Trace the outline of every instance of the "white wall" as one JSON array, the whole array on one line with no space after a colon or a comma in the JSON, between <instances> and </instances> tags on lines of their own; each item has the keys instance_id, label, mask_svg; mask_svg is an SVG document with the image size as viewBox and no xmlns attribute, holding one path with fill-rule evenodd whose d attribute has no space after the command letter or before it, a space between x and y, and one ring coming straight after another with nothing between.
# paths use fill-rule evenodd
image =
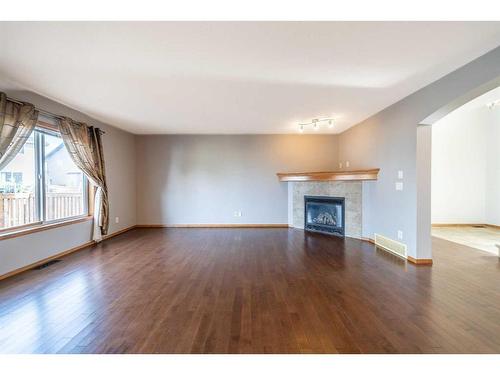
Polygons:
<instances>
[{"instance_id":1,"label":"white wall","mask_svg":"<svg viewBox=\"0 0 500 375\"><path fill-rule=\"evenodd\" d=\"M432 149L432 223L485 223L486 157L487 124L483 121L479 121L477 113L457 110L436 123L432 127L433 144Z\"/></svg>"},{"instance_id":2,"label":"white wall","mask_svg":"<svg viewBox=\"0 0 500 375\"><path fill-rule=\"evenodd\" d=\"M278 181L276 172L292 172L318 170L331 170L337 166L337 136L331 135L160 135L137 137L137 162L138 184L137 196L139 224L239 224L288 224L287 183ZM242 211L242 217L234 217L234 211Z\"/></svg>"},{"instance_id":3,"label":"white wall","mask_svg":"<svg viewBox=\"0 0 500 375\"><path fill-rule=\"evenodd\" d=\"M486 103L500 99L500 87L479 97L459 108L435 123L432 127L432 223L496 223L500 215L499 202L500 191L498 183L500 175L498 161L500 157L500 145L498 128L500 124L500 110L487 108Z\"/></svg>"},{"instance_id":4,"label":"white wall","mask_svg":"<svg viewBox=\"0 0 500 375\"><path fill-rule=\"evenodd\" d=\"M493 110L488 110L486 116L488 128L486 164L486 173L487 177L486 182L486 213L485 223L500 226L500 106L496 106ZM499 88L496 95L497 99L500 99L500 88Z\"/></svg>"},{"instance_id":5,"label":"white wall","mask_svg":"<svg viewBox=\"0 0 500 375\"><path fill-rule=\"evenodd\" d=\"M0 91L6 92L9 97L30 102L40 108L56 114L65 115L79 121L83 121L103 129L106 133L103 137L103 144L110 201L110 224L109 233L113 233L136 224L136 185L135 162L135 136L131 134L95 120L79 112L34 93L18 89L14 84L0 80ZM0 241L0 275L4 274L27 265L90 241L91 237L91 222L84 222L15 238ZM119 216L119 223L115 223L115 217Z\"/></svg>"},{"instance_id":6,"label":"white wall","mask_svg":"<svg viewBox=\"0 0 500 375\"><path fill-rule=\"evenodd\" d=\"M430 232L421 231L417 239L417 206L432 204L424 193L417 203L417 125L436 111L459 98L469 95L480 87L500 78L500 47L496 49L407 97L341 134L339 141L339 160L349 160L352 168L381 167L378 183L366 185L363 204L364 210L364 236L373 237L374 232L397 240L397 230L403 230L403 240L408 246L408 255L417 258L431 258L432 253L429 243ZM404 191L396 191L395 187L398 169L404 172ZM426 220L430 223L430 215L422 221ZM422 214L428 211L420 210Z\"/></svg>"}]
</instances>

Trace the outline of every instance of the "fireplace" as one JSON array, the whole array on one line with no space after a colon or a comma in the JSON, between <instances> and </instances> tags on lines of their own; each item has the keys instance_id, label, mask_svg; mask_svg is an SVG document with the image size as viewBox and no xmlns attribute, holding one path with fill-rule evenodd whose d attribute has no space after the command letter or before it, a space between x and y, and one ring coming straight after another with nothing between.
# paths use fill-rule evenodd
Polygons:
<instances>
[{"instance_id":1,"label":"fireplace","mask_svg":"<svg viewBox=\"0 0 500 375\"><path fill-rule=\"evenodd\" d=\"M344 236L345 232L345 198L341 197L317 196L304 196L305 217L304 226L305 230L310 231L332 234L340 236Z\"/></svg>"}]
</instances>

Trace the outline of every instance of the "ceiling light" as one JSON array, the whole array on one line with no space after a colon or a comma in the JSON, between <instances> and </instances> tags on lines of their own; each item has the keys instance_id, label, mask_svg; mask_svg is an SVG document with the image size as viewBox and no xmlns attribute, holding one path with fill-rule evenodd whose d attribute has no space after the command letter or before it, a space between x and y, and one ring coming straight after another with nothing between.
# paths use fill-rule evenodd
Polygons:
<instances>
[{"instance_id":1,"label":"ceiling light","mask_svg":"<svg viewBox=\"0 0 500 375\"><path fill-rule=\"evenodd\" d=\"M487 104L487 107L490 109L492 109L497 106L500 106L500 99L498 100L497 100L493 102Z\"/></svg>"},{"instance_id":2,"label":"ceiling light","mask_svg":"<svg viewBox=\"0 0 500 375\"><path fill-rule=\"evenodd\" d=\"M299 123L299 131L302 133L305 129L306 126L312 126L314 131L318 131L320 129L320 125L324 124L328 125L328 128L333 128L334 126L334 119L332 118L322 118L320 119L317 118L313 119L309 122Z\"/></svg>"}]
</instances>

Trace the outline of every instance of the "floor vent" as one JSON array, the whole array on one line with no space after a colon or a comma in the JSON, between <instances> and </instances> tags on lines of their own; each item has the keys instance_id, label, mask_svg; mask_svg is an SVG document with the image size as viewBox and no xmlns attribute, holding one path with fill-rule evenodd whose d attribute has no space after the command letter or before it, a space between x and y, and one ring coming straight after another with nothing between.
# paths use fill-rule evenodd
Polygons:
<instances>
[{"instance_id":1,"label":"floor vent","mask_svg":"<svg viewBox=\"0 0 500 375\"><path fill-rule=\"evenodd\" d=\"M396 255L405 259L407 258L407 246L404 244L378 234L375 234L375 245L380 247Z\"/></svg>"},{"instance_id":2,"label":"floor vent","mask_svg":"<svg viewBox=\"0 0 500 375\"><path fill-rule=\"evenodd\" d=\"M36 270L40 270L50 266L56 263L61 262L60 258L55 260L52 260L42 264L35 267L33 268Z\"/></svg>"},{"instance_id":3,"label":"floor vent","mask_svg":"<svg viewBox=\"0 0 500 375\"><path fill-rule=\"evenodd\" d=\"M472 225L473 228L486 228L486 227L485 225L477 224L476 225Z\"/></svg>"}]
</instances>

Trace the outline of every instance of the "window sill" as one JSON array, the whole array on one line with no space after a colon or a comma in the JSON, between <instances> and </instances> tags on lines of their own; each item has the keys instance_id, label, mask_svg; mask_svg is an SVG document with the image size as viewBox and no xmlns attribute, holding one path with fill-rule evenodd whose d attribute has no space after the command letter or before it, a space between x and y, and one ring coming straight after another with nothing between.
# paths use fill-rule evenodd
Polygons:
<instances>
[{"instance_id":1,"label":"window sill","mask_svg":"<svg viewBox=\"0 0 500 375\"><path fill-rule=\"evenodd\" d=\"M67 220L55 222L51 223L37 224L31 226L9 230L0 233L0 241L13 238L27 235L42 231L48 230L60 227L79 223L91 220L93 219L93 216L83 216L85 217L72 218Z\"/></svg>"}]
</instances>

